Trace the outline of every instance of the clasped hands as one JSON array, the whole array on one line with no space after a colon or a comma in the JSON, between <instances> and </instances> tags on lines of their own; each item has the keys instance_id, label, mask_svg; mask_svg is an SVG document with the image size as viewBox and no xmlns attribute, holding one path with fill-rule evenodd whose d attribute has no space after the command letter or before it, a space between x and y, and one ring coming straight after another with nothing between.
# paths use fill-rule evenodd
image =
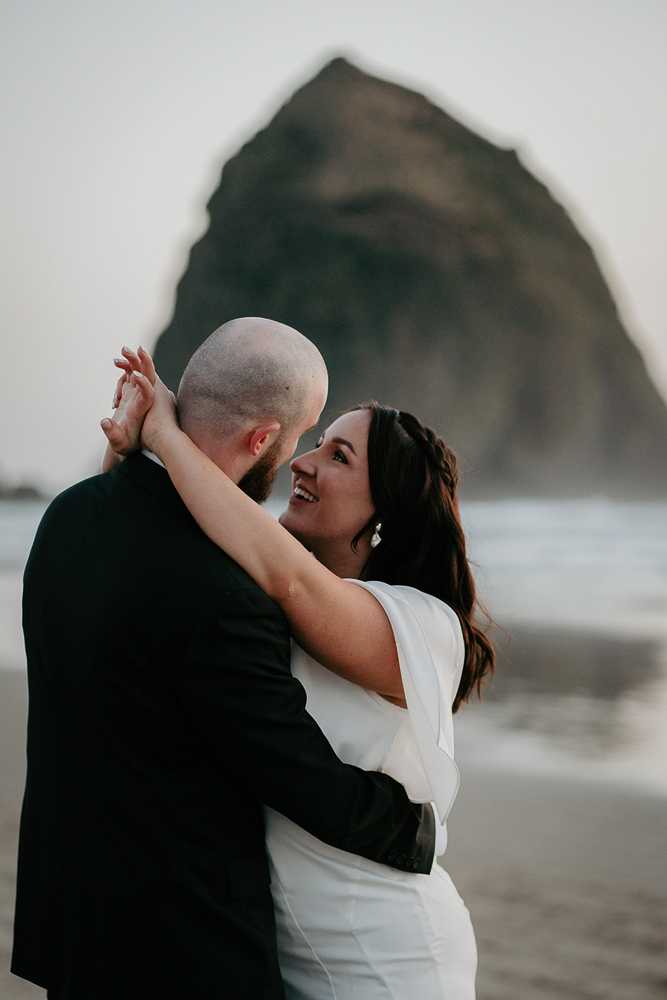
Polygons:
<instances>
[{"instance_id":1,"label":"clasped hands","mask_svg":"<svg viewBox=\"0 0 667 1000\"><path fill-rule=\"evenodd\" d=\"M107 453L111 452L117 456L127 456L142 446L151 447L151 430L155 430L160 421L168 416L175 422L175 397L158 377L151 357L142 346L137 352L123 346L122 357L114 358L114 365L122 371L115 390L112 405L115 416L101 420L101 426L108 443ZM152 419L147 419L150 411Z\"/></svg>"}]
</instances>

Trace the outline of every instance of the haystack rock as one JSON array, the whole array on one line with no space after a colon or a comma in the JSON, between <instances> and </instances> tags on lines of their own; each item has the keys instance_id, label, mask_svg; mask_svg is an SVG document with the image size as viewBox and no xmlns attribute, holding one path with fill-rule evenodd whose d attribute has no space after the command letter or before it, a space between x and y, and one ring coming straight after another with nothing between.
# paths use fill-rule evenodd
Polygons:
<instances>
[{"instance_id":1,"label":"haystack rock","mask_svg":"<svg viewBox=\"0 0 667 1000\"><path fill-rule=\"evenodd\" d=\"M210 228L192 250L186 272L179 283L173 320L157 342L157 368L174 389L192 352L221 322L242 315L268 316L297 327L320 347L332 375L328 413L369 398L415 412L438 430L463 458L468 495L578 496L592 493L636 497L667 497L667 411L621 321L591 249L549 191L523 167L515 153L484 140L417 93L369 75L339 57L296 93L271 120L223 169L220 185L209 202Z\"/></svg>"}]
</instances>

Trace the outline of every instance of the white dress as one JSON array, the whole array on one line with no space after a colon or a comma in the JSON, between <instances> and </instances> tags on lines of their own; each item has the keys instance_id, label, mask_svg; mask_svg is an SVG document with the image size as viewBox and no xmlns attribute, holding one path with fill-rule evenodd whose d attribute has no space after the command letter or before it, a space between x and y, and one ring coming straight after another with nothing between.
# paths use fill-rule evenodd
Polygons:
<instances>
[{"instance_id":1,"label":"white dress","mask_svg":"<svg viewBox=\"0 0 667 1000\"><path fill-rule=\"evenodd\" d=\"M267 808L267 846L271 865L281 969L289 1000L474 1000L477 954L470 917L449 876L435 862L430 875L404 873L326 845L278 813ZM433 801L442 823L437 850L441 854L446 843L444 821L458 790L458 771L454 763L451 704L460 680L464 651L459 621L453 611L437 599L409 587L354 581L375 595L388 613L396 640L408 708L402 709L328 671L295 645L291 668L306 690L308 711L317 721L341 759L364 768L384 771L404 784L412 801Z\"/></svg>"}]
</instances>

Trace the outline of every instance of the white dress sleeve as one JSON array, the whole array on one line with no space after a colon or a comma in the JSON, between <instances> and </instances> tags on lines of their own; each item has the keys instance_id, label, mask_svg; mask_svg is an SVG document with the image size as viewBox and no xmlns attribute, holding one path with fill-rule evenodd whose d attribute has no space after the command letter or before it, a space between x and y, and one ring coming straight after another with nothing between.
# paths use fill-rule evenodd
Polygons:
<instances>
[{"instance_id":1,"label":"white dress sleeve","mask_svg":"<svg viewBox=\"0 0 667 1000\"><path fill-rule=\"evenodd\" d=\"M460 624L453 610L436 598L408 586L391 586L385 583L352 580L357 584L372 593L385 610L391 624L396 644L408 711L422 765L439 818L444 823L456 796L459 785L459 772L454 760L453 721L451 707L460 682L465 652Z\"/></svg>"}]
</instances>

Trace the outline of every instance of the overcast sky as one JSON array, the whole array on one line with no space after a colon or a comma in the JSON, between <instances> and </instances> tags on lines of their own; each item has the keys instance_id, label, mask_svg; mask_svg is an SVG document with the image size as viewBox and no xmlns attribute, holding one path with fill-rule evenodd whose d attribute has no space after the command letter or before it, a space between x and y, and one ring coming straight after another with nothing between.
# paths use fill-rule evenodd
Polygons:
<instances>
[{"instance_id":1,"label":"overcast sky","mask_svg":"<svg viewBox=\"0 0 667 1000\"><path fill-rule=\"evenodd\" d=\"M0 369L0 478L30 478L53 490L94 471L103 443L98 421L107 412L115 378L109 361L123 343L153 345L171 312L174 286L186 263L189 246L206 226L205 202L215 188L223 162L273 114L282 102L334 55L344 54L366 70L416 88L493 142L517 148L523 161L565 205L596 252L631 332L643 349L655 378L667 389L667 280L665 274L667 210L667 4L662 0L460 0L178 0L3 0L0 22L2 181L0 188L3 292L0 307L4 355Z\"/></svg>"}]
</instances>

